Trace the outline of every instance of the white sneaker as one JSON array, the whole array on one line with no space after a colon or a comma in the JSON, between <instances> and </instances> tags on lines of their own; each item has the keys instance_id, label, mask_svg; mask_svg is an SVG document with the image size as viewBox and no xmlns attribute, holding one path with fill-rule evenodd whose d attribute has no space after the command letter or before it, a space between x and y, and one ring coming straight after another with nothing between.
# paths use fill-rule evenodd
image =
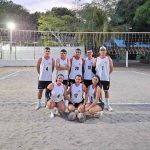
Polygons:
<instances>
[{"instance_id":1,"label":"white sneaker","mask_svg":"<svg viewBox=\"0 0 150 150\"><path fill-rule=\"evenodd\" d=\"M54 113L52 111L50 114L50 118L54 118Z\"/></svg>"},{"instance_id":2,"label":"white sneaker","mask_svg":"<svg viewBox=\"0 0 150 150\"><path fill-rule=\"evenodd\" d=\"M103 114L102 110L101 112L97 112L94 116L96 118L101 118Z\"/></svg>"},{"instance_id":3,"label":"white sneaker","mask_svg":"<svg viewBox=\"0 0 150 150\"><path fill-rule=\"evenodd\" d=\"M37 110L41 108L41 102L39 100L36 105L35 110Z\"/></svg>"},{"instance_id":4,"label":"white sneaker","mask_svg":"<svg viewBox=\"0 0 150 150\"><path fill-rule=\"evenodd\" d=\"M58 112L58 108L55 107L54 110L54 114L56 115L60 115L59 110Z\"/></svg>"},{"instance_id":5,"label":"white sneaker","mask_svg":"<svg viewBox=\"0 0 150 150\"><path fill-rule=\"evenodd\" d=\"M112 107L109 105L105 107L107 108L106 109L111 112L113 111Z\"/></svg>"}]
</instances>

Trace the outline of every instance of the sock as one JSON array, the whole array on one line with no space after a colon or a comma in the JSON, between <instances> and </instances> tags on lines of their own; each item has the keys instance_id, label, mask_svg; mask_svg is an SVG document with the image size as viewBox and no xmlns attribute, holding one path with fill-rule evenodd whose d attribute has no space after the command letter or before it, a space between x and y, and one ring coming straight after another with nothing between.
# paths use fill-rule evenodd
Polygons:
<instances>
[{"instance_id":1,"label":"sock","mask_svg":"<svg viewBox=\"0 0 150 150\"><path fill-rule=\"evenodd\" d=\"M109 106L109 99L107 98L105 98L105 103L106 101L105 105L106 103L106 107Z\"/></svg>"},{"instance_id":2,"label":"sock","mask_svg":"<svg viewBox=\"0 0 150 150\"><path fill-rule=\"evenodd\" d=\"M37 103L41 103L41 99L36 100L39 102Z\"/></svg>"}]
</instances>

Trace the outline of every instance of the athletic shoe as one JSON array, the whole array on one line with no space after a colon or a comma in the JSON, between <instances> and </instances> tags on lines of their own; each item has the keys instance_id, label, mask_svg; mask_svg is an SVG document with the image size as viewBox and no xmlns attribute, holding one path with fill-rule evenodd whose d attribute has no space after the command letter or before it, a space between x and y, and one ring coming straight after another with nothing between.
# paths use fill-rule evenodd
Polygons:
<instances>
[{"instance_id":1,"label":"athletic shoe","mask_svg":"<svg viewBox=\"0 0 150 150\"><path fill-rule=\"evenodd\" d=\"M111 112L113 111L112 107L109 105L105 107L107 108L106 109Z\"/></svg>"},{"instance_id":2,"label":"athletic shoe","mask_svg":"<svg viewBox=\"0 0 150 150\"><path fill-rule=\"evenodd\" d=\"M60 114L58 110L59 109L55 107L54 110L54 114L59 116Z\"/></svg>"},{"instance_id":3,"label":"athletic shoe","mask_svg":"<svg viewBox=\"0 0 150 150\"><path fill-rule=\"evenodd\" d=\"M39 100L36 105L35 110L37 110L41 108L41 102Z\"/></svg>"},{"instance_id":4,"label":"athletic shoe","mask_svg":"<svg viewBox=\"0 0 150 150\"><path fill-rule=\"evenodd\" d=\"M54 113L52 111L50 114L50 118L54 118Z\"/></svg>"},{"instance_id":5,"label":"athletic shoe","mask_svg":"<svg viewBox=\"0 0 150 150\"><path fill-rule=\"evenodd\" d=\"M94 115L95 118L101 118L103 114L102 110L101 112L98 112L95 114Z\"/></svg>"}]
</instances>

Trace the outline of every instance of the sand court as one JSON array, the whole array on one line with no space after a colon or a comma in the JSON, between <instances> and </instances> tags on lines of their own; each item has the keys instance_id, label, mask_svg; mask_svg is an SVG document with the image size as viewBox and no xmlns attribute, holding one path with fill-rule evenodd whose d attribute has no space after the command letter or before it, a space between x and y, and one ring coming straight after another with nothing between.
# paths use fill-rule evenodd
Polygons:
<instances>
[{"instance_id":1,"label":"sand court","mask_svg":"<svg viewBox=\"0 0 150 150\"><path fill-rule=\"evenodd\" d=\"M88 118L85 123L71 122L66 120L66 118L56 117L50 120L49 113L49 109L43 108L35 112L34 108L36 103L37 85L38 77L34 67L6 67L0 68L0 134L1 132L0 141L0 149L4 150L6 149L10 150L14 149L23 150L73 150L77 149L86 150L90 150L92 149L97 150L101 149L106 150L118 149L119 150L131 150L135 149L140 150L149 150L150 144L150 103L150 70L149 66L139 67L121 68L122 67L115 68L114 72L111 77L111 101L114 112L110 112L104 111L103 117L101 119L93 118ZM53 80L55 77L54 73Z\"/></svg>"}]
</instances>

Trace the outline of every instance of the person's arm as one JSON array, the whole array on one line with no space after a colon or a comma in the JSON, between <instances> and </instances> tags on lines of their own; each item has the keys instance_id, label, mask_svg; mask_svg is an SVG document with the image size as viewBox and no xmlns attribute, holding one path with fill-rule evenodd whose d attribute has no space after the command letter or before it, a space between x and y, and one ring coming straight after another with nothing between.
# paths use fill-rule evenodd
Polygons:
<instances>
[{"instance_id":1,"label":"person's arm","mask_svg":"<svg viewBox=\"0 0 150 150\"><path fill-rule=\"evenodd\" d=\"M71 89L72 85L68 88L67 93L69 96L71 93Z\"/></svg>"},{"instance_id":2,"label":"person's arm","mask_svg":"<svg viewBox=\"0 0 150 150\"><path fill-rule=\"evenodd\" d=\"M84 70L85 72L84 67L85 61L82 57L82 75L84 75Z\"/></svg>"},{"instance_id":3,"label":"person's arm","mask_svg":"<svg viewBox=\"0 0 150 150\"><path fill-rule=\"evenodd\" d=\"M83 104L85 107L86 101L87 89L85 85L83 83L82 85L82 89L85 95L84 103Z\"/></svg>"},{"instance_id":4,"label":"person's arm","mask_svg":"<svg viewBox=\"0 0 150 150\"><path fill-rule=\"evenodd\" d=\"M93 74L96 74L96 63L97 59L95 57L94 62L92 66L92 70Z\"/></svg>"},{"instance_id":5,"label":"person's arm","mask_svg":"<svg viewBox=\"0 0 150 150\"><path fill-rule=\"evenodd\" d=\"M65 85L64 86L64 99L69 101L70 98L67 93L67 89Z\"/></svg>"},{"instance_id":6,"label":"person's arm","mask_svg":"<svg viewBox=\"0 0 150 150\"><path fill-rule=\"evenodd\" d=\"M66 68L69 72L70 68L70 60L71 59L67 58L67 64Z\"/></svg>"},{"instance_id":7,"label":"person's arm","mask_svg":"<svg viewBox=\"0 0 150 150\"><path fill-rule=\"evenodd\" d=\"M45 96L48 102L49 99L50 101L51 92L53 88L54 84L53 86L53 83L50 83L47 87L46 89Z\"/></svg>"},{"instance_id":8,"label":"person's arm","mask_svg":"<svg viewBox=\"0 0 150 150\"><path fill-rule=\"evenodd\" d=\"M113 71L113 62L111 58L109 56L109 62L110 70L109 74L111 74Z\"/></svg>"},{"instance_id":9,"label":"person's arm","mask_svg":"<svg viewBox=\"0 0 150 150\"><path fill-rule=\"evenodd\" d=\"M36 67L38 74L40 74L40 66L42 59L42 57L38 59Z\"/></svg>"},{"instance_id":10,"label":"person's arm","mask_svg":"<svg viewBox=\"0 0 150 150\"><path fill-rule=\"evenodd\" d=\"M88 94L89 88L88 86L87 91L84 102L86 104L88 100Z\"/></svg>"},{"instance_id":11,"label":"person's arm","mask_svg":"<svg viewBox=\"0 0 150 150\"><path fill-rule=\"evenodd\" d=\"M55 61L53 57L52 59L52 72L54 71L55 65Z\"/></svg>"},{"instance_id":12,"label":"person's arm","mask_svg":"<svg viewBox=\"0 0 150 150\"><path fill-rule=\"evenodd\" d=\"M57 71L60 70L60 61L59 57L56 61L56 69Z\"/></svg>"},{"instance_id":13,"label":"person's arm","mask_svg":"<svg viewBox=\"0 0 150 150\"><path fill-rule=\"evenodd\" d=\"M70 64L69 75L71 71L72 61L73 57L72 59L71 57L70 62Z\"/></svg>"},{"instance_id":14,"label":"person's arm","mask_svg":"<svg viewBox=\"0 0 150 150\"><path fill-rule=\"evenodd\" d=\"M57 72L59 70L69 70L70 68L70 64L67 58L67 65L65 67L60 65L60 61L59 57L56 61L56 68Z\"/></svg>"}]
</instances>

